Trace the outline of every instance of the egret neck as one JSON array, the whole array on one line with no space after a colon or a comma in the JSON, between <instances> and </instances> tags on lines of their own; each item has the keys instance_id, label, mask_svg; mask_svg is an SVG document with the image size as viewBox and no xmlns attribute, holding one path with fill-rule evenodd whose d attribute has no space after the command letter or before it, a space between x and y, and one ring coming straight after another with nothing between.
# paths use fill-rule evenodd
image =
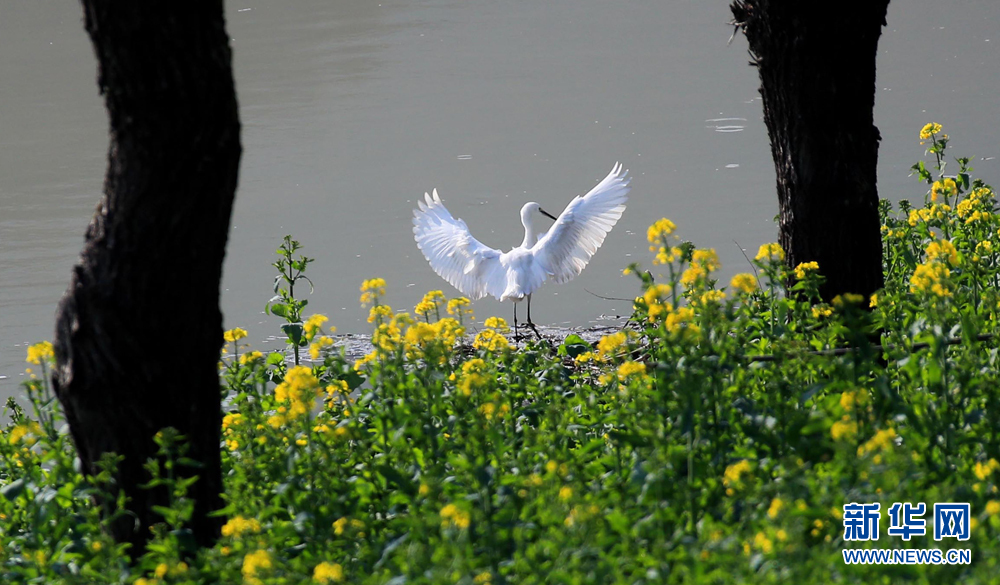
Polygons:
<instances>
[{"instance_id":1,"label":"egret neck","mask_svg":"<svg viewBox=\"0 0 1000 585\"><path fill-rule=\"evenodd\" d=\"M532 213L538 209L539 205L534 202L529 202L524 205L520 212L521 220L524 227L525 233L521 247L525 249L530 249L537 241L537 235L534 228L532 218Z\"/></svg>"}]
</instances>

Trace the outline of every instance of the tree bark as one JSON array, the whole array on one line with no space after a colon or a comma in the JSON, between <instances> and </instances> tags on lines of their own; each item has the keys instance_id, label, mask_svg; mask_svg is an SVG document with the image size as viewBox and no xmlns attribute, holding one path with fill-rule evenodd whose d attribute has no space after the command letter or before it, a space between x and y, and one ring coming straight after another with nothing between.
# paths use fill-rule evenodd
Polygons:
<instances>
[{"instance_id":1,"label":"tree bark","mask_svg":"<svg viewBox=\"0 0 1000 585\"><path fill-rule=\"evenodd\" d=\"M178 477L199 476L188 495L197 501L189 527L196 541L203 546L215 542L222 519L207 516L221 507L220 426L220 386L217 366L222 339L219 287L241 152L240 127L222 0L83 0L85 23L98 59L98 86L105 99L110 121L109 163L103 197L86 232L85 245L58 310L56 328L56 368L52 378L85 471L96 474L101 457L108 452L124 456L114 476L114 488L123 490L132 517L120 517L109 524L115 540L133 543L133 559L143 552L152 525L161 520L151 506L169 504L166 490L139 487L150 479L143 463L156 456L155 433L171 426L186 436L190 446L186 455L198 464L176 468Z\"/></svg>"},{"instance_id":2,"label":"tree bark","mask_svg":"<svg viewBox=\"0 0 1000 585\"><path fill-rule=\"evenodd\" d=\"M789 0L735 0L731 6L737 24L746 34L753 62L760 74L764 116L776 170L780 216L779 239L790 267L815 260L826 280L819 292L826 301L841 293L871 294L883 286L882 253L877 186L877 160L880 135L873 123L877 47L889 0L854 0L835 4Z\"/></svg>"}]
</instances>

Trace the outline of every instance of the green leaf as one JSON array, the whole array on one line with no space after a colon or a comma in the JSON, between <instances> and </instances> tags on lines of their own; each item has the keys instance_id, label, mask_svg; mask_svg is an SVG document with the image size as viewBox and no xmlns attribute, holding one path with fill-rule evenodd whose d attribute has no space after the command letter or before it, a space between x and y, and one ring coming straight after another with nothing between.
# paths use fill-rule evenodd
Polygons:
<instances>
[{"instance_id":1,"label":"green leaf","mask_svg":"<svg viewBox=\"0 0 1000 585\"><path fill-rule=\"evenodd\" d=\"M417 494L417 487L412 480L402 475L399 471L392 467L387 465L378 465L375 469L389 484L394 484L408 495L412 496Z\"/></svg>"},{"instance_id":2,"label":"green leaf","mask_svg":"<svg viewBox=\"0 0 1000 585\"><path fill-rule=\"evenodd\" d=\"M303 327L301 323L292 323L288 324L282 325L281 329L289 337L289 343L293 345L300 345L304 342Z\"/></svg>"},{"instance_id":3,"label":"green leaf","mask_svg":"<svg viewBox=\"0 0 1000 585\"><path fill-rule=\"evenodd\" d=\"M581 354L592 350L592 346L585 340L577 334L570 334L559 347L557 351L558 355L567 356L573 358Z\"/></svg>"}]
</instances>

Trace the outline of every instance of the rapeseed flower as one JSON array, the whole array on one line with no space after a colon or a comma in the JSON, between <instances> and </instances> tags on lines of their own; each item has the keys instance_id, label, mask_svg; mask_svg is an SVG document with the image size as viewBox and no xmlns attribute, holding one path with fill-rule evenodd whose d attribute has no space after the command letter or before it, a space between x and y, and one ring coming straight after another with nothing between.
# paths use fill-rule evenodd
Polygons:
<instances>
[{"instance_id":1,"label":"rapeseed flower","mask_svg":"<svg viewBox=\"0 0 1000 585\"><path fill-rule=\"evenodd\" d=\"M268 571L273 568L273 561L269 552L265 550L259 550L245 555L242 566L242 573L246 582L256 585L263 582L257 577L262 573Z\"/></svg>"},{"instance_id":2,"label":"rapeseed flower","mask_svg":"<svg viewBox=\"0 0 1000 585\"><path fill-rule=\"evenodd\" d=\"M785 260L785 253L779 243L768 243L760 246L758 253L755 258L755 260L763 262L780 262Z\"/></svg>"},{"instance_id":3,"label":"rapeseed flower","mask_svg":"<svg viewBox=\"0 0 1000 585\"><path fill-rule=\"evenodd\" d=\"M819 267L818 263L814 261L800 263L794 269L795 278L799 280L804 280L808 274L819 271Z\"/></svg>"},{"instance_id":4,"label":"rapeseed flower","mask_svg":"<svg viewBox=\"0 0 1000 585\"><path fill-rule=\"evenodd\" d=\"M677 227L671 220L662 217L650 226L647 231L647 238L650 243L655 243L661 241L667 236L671 235Z\"/></svg>"},{"instance_id":5,"label":"rapeseed flower","mask_svg":"<svg viewBox=\"0 0 1000 585\"><path fill-rule=\"evenodd\" d=\"M226 537L240 538L244 534L251 533L255 534L261 532L261 524L255 519L246 519L241 516L235 516L228 521L221 529L221 534Z\"/></svg>"},{"instance_id":6,"label":"rapeseed flower","mask_svg":"<svg viewBox=\"0 0 1000 585\"><path fill-rule=\"evenodd\" d=\"M754 292L758 287L757 279L751 273L741 273L734 275L730 282L730 286L740 292L747 294Z\"/></svg>"},{"instance_id":7,"label":"rapeseed flower","mask_svg":"<svg viewBox=\"0 0 1000 585\"><path fill-rule=\"evenodd\" d=\"M910 288L911 292L930 292L939 297L946 297L953 296L951 292L946 286L944 280L950 277L950 271L945 265L939 262L930 261L926 263L917 265L910 279Z\"/></svg>"},{"instance_id":8,"label":"rapeseed flower","mask_svg":"<svg viewBox=\"0 0 1000 585\"><path fill-rule=\"evenodd\" d=\"M632 376L646 377L646 367L644 363L632 361L626 361L619 366L617 370L618 379L622 382L626 382Z\"/></svg>"},{"instance_id":9,"label":"rapeseed flower","mask_svg":"<svg viewBox=\"0 0 1000 585\"><path fill-rule=\"evenodd\" d=\"M483 322L484 327L491 328L499 332L503 333L509 331L509 327L507 323L503 318L494 316L493 317L489 317Z\"/></svg>"},{"instance_id":10,"label":"rapeseed flower","mask_svg":"<svg viewBox=\"0 0 1000 585\"><path fill-rule=\"evenodd\" d=\"M941 132L942 128L941 124L935 123L929 123L923 126L920 132L920 138L924 140L930 139L934 135Z\"/></svg>"},{"instance_id":11,"label":"rapeseed flower","mask_svg":"<svg viewBox=\"0 0 1000 585\"><path fill-rule=\"evenodd\" d=\"M336 563L321 562L314 569L313 576L313 580L318 583L325 584L342 581L344 577L344 572L342 566Z\"/></svg>"},{"instance_id":12,"label":"rapeseed flower","mask_svg":"<svg viewBox=\"0 0 1000 585\"><path fill-rule=\"evenodd\" d=\"M439 514L442 519L441 524L442 528L452 528L467 529L471 523L471 515L454 504L448 504L441 509Z\"/></svg>"},{"instance_id":13,"label":"rapeseed flower","mask_svg":"<svg viewBox=\"0 0 1000 585\"><path fill-rule=\"evenodd\" d=\"M238 327L224 332L224 340L227 342L235 342L248 336L248 332L244 329Z\"/></svg>"},{"instance_id":14,"label":"rapeseed flower","mask_svg":"<svg viewBox=\"0 0 1000 585\"><path fill-rule=\"evenodd\" d=\"M957 266L959 262L959 258L958 253L954 245L948 240L943 239L933 241L929 243L926 249L927 261L943 260L952 266Z\"/></svg>"},{"instance_id":15,"label":"rapeseed flower","mask_svg":"<svg viewBox=\"0 0 1000 585\"><path fill-rule=\"evenodd\" d=\"M727 487L732 487L737 486L742 483L742 478L743 474L751 471L751 466L748 460L743 459L735 463L728 465L724 473L723 482Z\"/></svg>"},{"instance_id":16,"label":"rapeseed flower","mask_svg":"<svg viewBox=\"0 0 1000 585\"><path fill-rule=\"evenodd\" d=\"M831 428L830 432L833 439L838 441L843 440L851 440L857 433L858 428L857 423L852 420L846 415L843 416L841 420L834 422Z\"/></svg>"},{"instance_id":17,"label":"rapeseed flower","mask_svg":"<svg viewBox=\"0 0 1000 585\"><path fill-rule=\"evenodd\" d=\"M319 331L324 323L329 322L329 318L321 314L316 314L307 318L303 325L303 329L306 340L311 340ZM331 332L335 331L335 328L331 328Z\"/></svg>"},{"instance_id":18,"label":"rapeseed flower","mask_svg":"<svg viewBox=\"0 0 1000 585\"><path fill-rule=\"evenodd\" d=\"M380 278L365 280L360 287L361 294L360 301L363 307L371 304L375 304L380 297L384 296L386 284L385 280Z\"/></svg>"},{"instance_id":19,"label":"rapeseed flower","mask_svg":"<svg viewBox=\"0 0 1000 585\"><path fill-rule=\"evenodd\" d=\"M603 358L608 358L618 353L623 347L627 340L627 334L621 331L603 337L599 340L597 346L599 355Z\"/></svg>"},{"instance_id":20,"label":"rapeseed flower","mask_svg":"<svg viewBox=\"0 0 1000 585\"><path fill-rule=\"evenodd\" d=\"M484 329L477 334L473 342L473 348L478 349L484 349L490 352L496 352L505 350L510 347L509 341L503 335L492 329Z\"/></svg>"},{"instance_id":21,"label":"rapeseed flower","mask_svg":"<svg viewBox=\"0 0 1000 585\"><path fill-rule=\"evenodd\" d=\"M44 360L48 360L54 357L54 351L53 344L47 341L43 341L29 346L27 350L27 357L26 362L41 365Z\"/></svg>"}]
</instances>

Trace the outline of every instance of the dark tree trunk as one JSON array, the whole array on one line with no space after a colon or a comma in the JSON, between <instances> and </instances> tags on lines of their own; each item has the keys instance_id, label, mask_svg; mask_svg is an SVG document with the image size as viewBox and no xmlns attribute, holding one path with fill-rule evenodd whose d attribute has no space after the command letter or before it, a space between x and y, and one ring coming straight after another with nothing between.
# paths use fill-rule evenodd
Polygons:
<instances>
[{"instance_id":1,"label":"dark tree trunk","mask_svg":"<svg viewBox=\"0 0 1000 585\"><path fill-rule=\"evenodd\" d=\"M174 426L190 441L188 456L200 465L177 469L178 476L199 476L188 494L197 501L190 527L199 545L210 545L217 537L221 519L206 516L221 507L220 434L220 387L217 366L222 339L219 287L241 151L238 112L221 0L83 0L86 26L99 61L98 86L104 96L110 120L109 164L103 198L88 228L82 253L57 313L54 384L85 470L93 474L105 452L123 455L114 482L128 497L127 509L135 516L117 519L110 526L116 540L133 543L133 556L143 552L151 525L161 520L150 508L167 503L165 491L140 488L149 478L142 465L156 455L155 432Z\"/></svg>"},{"instance_id":2,"label":"dark tree trunk","mask_svg":"<svg viewBox=\"0 0 1000 585\"><path fill-rule=\"evenodd\" d=\"M837 3L790 0L736 0L730 8L748 40L750 51L760 74L765 123L770 137L777 178L780 218L779 238L790 266L815 260L826 280L820 292L826 300L845 292L870 295L883 285L882 254L876 178L879 133L873 122L877 44L886 15L888 0L855 0Z\"/></svg>"}]
</instances>

